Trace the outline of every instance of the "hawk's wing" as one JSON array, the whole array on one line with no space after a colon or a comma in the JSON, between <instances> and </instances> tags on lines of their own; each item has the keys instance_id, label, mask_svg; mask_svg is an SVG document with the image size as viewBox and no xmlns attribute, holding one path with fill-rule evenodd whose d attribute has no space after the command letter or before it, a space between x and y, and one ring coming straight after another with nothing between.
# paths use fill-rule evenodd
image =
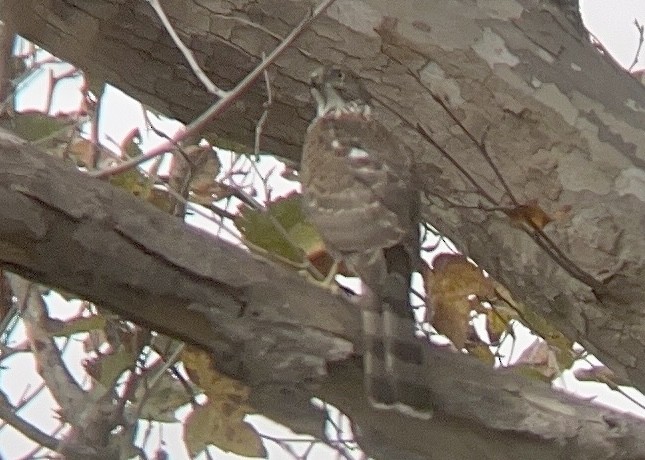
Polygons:
<instances>
[{"instance_id":1,"label":"hawk's wing","mask_svg":"<svg viewBox=\"0 0 645 460\"><path fill-rule=\"evenodd\" d=\"M362 114L349 112L337 115L331 114L315 119L307 134L303 152L302 177L305 208L316 227L327 241L331 250L341 253L370 251L376 248L387 248L399 243L410 244L407 240L418 220L418 196L411 184L411 159L407 151L396 144L382 124Z\"/></svg>"}]
</instances>

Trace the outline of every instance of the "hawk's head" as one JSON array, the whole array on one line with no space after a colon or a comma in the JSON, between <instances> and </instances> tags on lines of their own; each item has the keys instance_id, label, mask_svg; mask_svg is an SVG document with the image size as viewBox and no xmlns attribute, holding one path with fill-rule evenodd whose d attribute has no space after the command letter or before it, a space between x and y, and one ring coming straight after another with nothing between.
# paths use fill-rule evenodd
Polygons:
<instances>
[{"instance_id":1,"label":"hawk's head","mask_svg":"<svg viewBox=\"0 0 645 460\"><path fill-rule=\"evenodd\" d=\"M355 75L338 67L326 66L318 69L311 74L310 81L312 95L317 104L317 115L319 116L333 112L340 114L344 112L356 112L369 114L369 105L370 95L359 82Z\"/></svg>"}]
</instances>

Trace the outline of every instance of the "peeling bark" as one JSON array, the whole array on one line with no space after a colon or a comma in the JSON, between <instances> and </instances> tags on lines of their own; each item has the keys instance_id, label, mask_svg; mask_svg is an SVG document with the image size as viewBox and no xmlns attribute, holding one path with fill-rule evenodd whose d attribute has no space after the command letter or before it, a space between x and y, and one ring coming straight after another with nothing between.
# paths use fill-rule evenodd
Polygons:
<instances>
[{"instance_id":1,"label":"peeling bark","mask_svg":"<svg viewBox=\"0 0 645 460\"><path fill-rule=\"evenodd\" d=\"M645 296L645 150L645 93L642 86L607 57L600 55L552 3L533 0L478 2L462 0L421 2L338 0L271 69L274 101L264 131L262 148L297 161L307 123L312 115L304 82L310 70L321 62L342 63L361 75L374 98L380 102L376 112L400 139L415 151L425 201L424 217L514 292L514 296L545 316L569 337L579 341L621 377L628 377L637 388L645 390L645 320L642 314ZM16 31L87 71L96 81L106 80L154 108L186 122L194 119L212 100L196 80L145 2L4 0L1 15ZM168 2L166 12L209 76L221 87L228 88L245 75L306 13L313 2L280 0L217 2L194 1ZM549 224L543 232L575 266L595 280L591 287L561 267L528 233L516 227L503 212L486 210L491 206L452 163L415 130L419 124L473 177L499 205L513 206L492 166L444 108L448 109L485 148L519 204L535 199L547 213L571 205L570 218ZM263 110L264 90L260 84L212 126L212 131L230 140L252 145L256 122ZM229 306L226 314L232 319L240 308L235 296L238 284L231 279L232 292L222 287L209 302ZM94 227L77 234L90 248L106 239ZM130 292L117 285L112 295L115 307L130 300ZM39 258L42 267L30 274L45 281L53 258ZM147 305L166 302L173 293L161 290ZM235 274L245 281L252 271L252 265L239 265ZM87 292L101 289L100 278L89 277ZM27 227L24 234L36 239L45 228ZM87 211L90 202L80 200L73 205ZM22 194L12 202L4 205L25 205ZM164 254L163 238L152 254ZM154 223L139 221L137 232ZM182 266L170 258L169 271ZM144 211L131 207L132 219ZM23 212L41 212L26 205ZM141 309L140 321L151 313ZM132 240L132 232L117 237ZM189 296L182 305L198 301ZM189 330L175 332L189 338Z\"/></svg>"}]
</instances>

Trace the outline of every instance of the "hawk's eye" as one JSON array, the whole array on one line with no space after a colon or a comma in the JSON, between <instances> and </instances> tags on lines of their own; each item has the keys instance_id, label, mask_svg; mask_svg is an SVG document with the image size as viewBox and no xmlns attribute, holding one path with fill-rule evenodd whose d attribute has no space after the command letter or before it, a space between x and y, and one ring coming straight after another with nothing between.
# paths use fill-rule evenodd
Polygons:
<instances>
[{"instance_id":1,"label":"hawk's eye","mask_svg":"<svg viewBox=\"0 0 645 460\"><path fill-rule=\"evenodd\" d=\"M336 69L332 69L332 77L336 80L343 82L345 78L345 74L344 73L341 69L335 68Z\"/></svg>"}]
</instances>

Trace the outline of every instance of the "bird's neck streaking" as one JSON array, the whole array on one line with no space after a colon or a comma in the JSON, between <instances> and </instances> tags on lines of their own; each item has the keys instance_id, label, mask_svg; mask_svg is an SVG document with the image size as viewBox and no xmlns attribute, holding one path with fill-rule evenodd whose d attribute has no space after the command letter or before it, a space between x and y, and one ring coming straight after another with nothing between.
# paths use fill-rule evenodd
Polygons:
<instances>
[{"instance_id":1,"label":"bird's neck streaking","mask_svg":"<svg viewBox=\"0 0 645 460\"><path fill-rule=\"evenodd\" d=\"M319 117L330 114L334 114L338 116L344 114L353 113L360 114L367 117L371 114L371 109L369 105L359 98L350 100L344 99L337 89L326 83L322 89L318 88L312 88L311 92L317 104L317 116Z\"/></svg>"}]
</instances>

